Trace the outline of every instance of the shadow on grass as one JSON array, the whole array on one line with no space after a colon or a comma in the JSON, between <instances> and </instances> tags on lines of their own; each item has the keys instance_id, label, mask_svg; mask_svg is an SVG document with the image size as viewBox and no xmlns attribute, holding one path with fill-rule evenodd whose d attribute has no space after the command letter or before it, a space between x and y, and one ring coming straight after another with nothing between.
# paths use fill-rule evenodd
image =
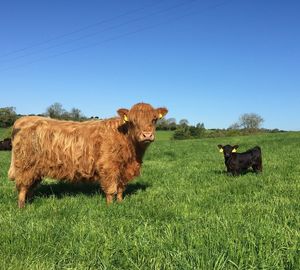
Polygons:
<instances>
[{"instance_id":1,"label":"shadow on grass","mask_svg":"<svg viewBox=\"0 0 300 270\"><path fill-rule=\"evenodd\" d=\"M41 183L35 190L31 201L38 197L49 197L54 196L59 199L68 196L74 196L79 194L83 194L87 196L92 196L99 195L105 197L105 194L97 183L78 183L58 182L56 183L54 182L49 184L45 184ZM123 194L124 197L132 195L140 191L145 191L150 185L146 183L133 183L129 184Z\"/></svg>"},{"instance_id":2,"label":"shadow on grass","mask_svg":"<svg viewBox=\"0 0 300 270\"><path fill-rule=\"evenodd\" d=\"M237 176L232 174L233 173L229 173L225 170L214 170L213 172L218 175L223 175L232 176L230 177ZM255 172L254 170L250 169L243 171L238 175L242 176L251 173L249 174L254 174L259 175L263 172Z\"/></svg>"}]
</instances>

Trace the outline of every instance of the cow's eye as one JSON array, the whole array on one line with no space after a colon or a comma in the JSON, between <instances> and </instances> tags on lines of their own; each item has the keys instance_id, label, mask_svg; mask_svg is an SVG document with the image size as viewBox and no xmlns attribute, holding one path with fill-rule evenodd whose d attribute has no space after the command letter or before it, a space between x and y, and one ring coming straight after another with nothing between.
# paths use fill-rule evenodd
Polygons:
<instances>
[{"instance_id":1,"label":"cow's eye","mask_svg":"<svg viewBox=\"0 0 300 270\"><path fill-rule=\"evenodd\" d=\"M152 121L153 124L157 124L156 123L158 119L156 118L155 117Z\"/></svg>"}]
</instances>

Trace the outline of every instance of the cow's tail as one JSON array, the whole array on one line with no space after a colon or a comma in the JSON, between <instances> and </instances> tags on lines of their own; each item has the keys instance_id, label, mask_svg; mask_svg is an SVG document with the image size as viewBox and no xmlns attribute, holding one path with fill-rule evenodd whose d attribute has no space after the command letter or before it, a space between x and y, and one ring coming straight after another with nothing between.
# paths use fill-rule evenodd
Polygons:
<instances>
[{"instance_id":1,"label":"cow's tail","mask_svg":"<svg viewBox=\"0 0 300 270\"><path fill-rule=\"evenodd\" d=\"M14 158L14 154L12 150L11 158L11 162L10 167L8 171L8 178L12 181L16 180L15 179L15 173Z\"/></svg>"},{"instance_id":2,"label":"cow's tail","mask_svg":"<svg viewBox=\"0 0 300 270\"><path fill-rule=\"evenodd\" d=\"M11 167L13 166L11 166L8 172L8 176L9 180L14 181L15 181L15 177L14 168Z\"/></svg>"}]
</instances>

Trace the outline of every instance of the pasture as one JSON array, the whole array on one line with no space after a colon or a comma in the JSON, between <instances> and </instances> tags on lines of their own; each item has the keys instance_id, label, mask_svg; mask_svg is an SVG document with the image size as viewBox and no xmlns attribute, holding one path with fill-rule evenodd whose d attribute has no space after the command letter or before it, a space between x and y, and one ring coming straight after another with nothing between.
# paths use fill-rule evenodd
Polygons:
<instances>
[{"instance_id":1,"label":"pasture","mask_svg":"<svg viewBox=\"0 0 300 270\"><path fill-rule=\"evenodd\" d=\"M96 185L86 184L73 185L48 179L37 189L33 202L28 204L24 210L17 209L17 195L13 183L7 179L7 172L10 162L10 152L0 152L0 269L300 269L300 206L299 202L300 180L299 146L300 132L291 133L265 134L253 136L179 141L168 140L169 133L158 134L159 140L151 145L145 157L141 176L128 186L123 203L106 206L105 197ZM226 176L223 155L218 152L217 144L240 144L239 153L258 144L262 147L264 172L258 175L251 173L237 177ZM0 130L0 137L6 131Z\"/></svg>"}]
</instances>

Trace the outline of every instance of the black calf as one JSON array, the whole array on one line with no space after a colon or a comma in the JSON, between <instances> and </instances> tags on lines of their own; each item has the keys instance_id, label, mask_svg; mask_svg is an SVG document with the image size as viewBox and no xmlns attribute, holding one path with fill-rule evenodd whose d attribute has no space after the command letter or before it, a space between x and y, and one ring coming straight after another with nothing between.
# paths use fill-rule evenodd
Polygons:
<instances>
[{"instance_id":1,"label":"black calf","mask_svg":"<svg viewBox=\"0 0 300 270\"><path fill-rule=\"evenodd\" d=\"M218 144L218 148L221 150L219 151L224 153L225 163L227 170L228 173L232 173L234 175L238 175L244 172L249 168L252 167L252 169L256 172L262 172L262 160L261 147L257 146L242 153L236 153L236 149L240 146L236 145L233 145L235 146L227 145L223 146Z\"/></svg>"},{"instance_id":2,"label":"black calf","mask_svg":"<svg viewBox=\"0 0 300 270\"><path fill-rule=\"evenodd\" d=\"M0 141L0 150L8 151L12 150L12 146L11 139L9 138L7 138L2 141Z\"/></svg>"}]
</instances>

